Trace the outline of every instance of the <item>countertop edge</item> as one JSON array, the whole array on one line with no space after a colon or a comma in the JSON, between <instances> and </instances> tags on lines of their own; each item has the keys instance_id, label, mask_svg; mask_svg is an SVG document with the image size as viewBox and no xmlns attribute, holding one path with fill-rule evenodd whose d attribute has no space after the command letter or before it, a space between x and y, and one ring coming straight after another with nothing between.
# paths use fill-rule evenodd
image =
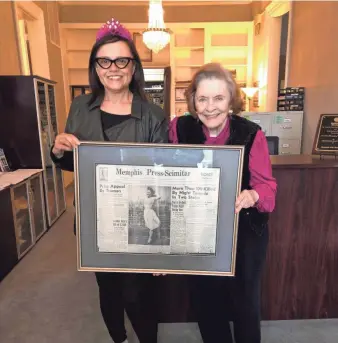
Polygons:
<instances>
[{"instance_id":1,"label":"countertop edge","mask_svg":"<svg viewBox=\"0 0 338 343\"><path fill-rule=\"evenodd\" d=\"M291 155L285 156L279 155L270 156L271 164L273 169L313 169L334 168L338 168L338 160L333 157L328 156L321 159L319 156L311 155Z\"/></svg>"}]
</instances>

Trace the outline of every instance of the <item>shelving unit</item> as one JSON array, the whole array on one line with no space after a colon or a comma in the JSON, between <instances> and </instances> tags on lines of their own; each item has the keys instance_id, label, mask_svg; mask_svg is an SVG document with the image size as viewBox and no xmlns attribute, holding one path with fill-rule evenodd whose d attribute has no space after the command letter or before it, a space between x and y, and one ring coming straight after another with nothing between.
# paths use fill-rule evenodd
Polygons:
<instances>
[{"instance_id":1,"label":"shelving unit","mask_svg":"<svg viewBox=\"0 0 338 343\"><path fill-rule=\"evenodd\" d=\"M183 88L187 86L191 80L194 74L203 64L213 62L221 63L224 68L234 71L237 82L243 86L247 84L251 84L252 66L252 47L253 24L248 22L242 23L208 23L173 25L169 27L173 32L171 40L171 57L170 61L173 72L171 113L172 117L183 115L187 112L187 107L184 101L175 100L176 88Z\"/></svg>"},{"instance_id":2,"label":"shelving unit","mask_svg":"<svg viewBox=\"0 0 338 343\"><path fill-rule=\"evenodd\" d=\"M195 71L205 63L205 32L204 28L193 28L185 27L187 28L175 29L173 30L174 34L171 43L171 54L173 57L171 60L171 64L173 72L172 93L172 101L171 108L172 116L175 115L180 116L188 112L186 102L181 100L176 100L176 88L185 88L194 75Z\"/></svg>"},{"instance_id":3,"label":"shelving unit","mask_svg":"<svg viewBox=\"0 0 338 343\"><path fill-rule=\"evenodd\" d=\"M241 27L230 28L226 25L209 31L210 36L209 41L210 42L209 49L209 62L217 62L222 64L226 68L230 70L234 70L237 82L242 83L247 83L247 69L250 68L248 61L249 50L253 48L249 46L249 36L251 33L250 26L244 25Z\"/></svg>"},{"instance_id":4,"label":"shelving unit","mask_svg":"<svg viewBox=\"0 0 338 343\"><path fill-rule=\"evenodd\" d=\"M174 39L174 45L173 50L174 62L176 73L175 81L180 82L184 81L191 80L194 70L200 67L204 64L204 29L186 29L175 32Z\"/></svg>"},{"instance_id":5,"label":"shelving unit","mask_svg":"<svg viewBox=\"0 0 338 343\"><path fill-rule=\"evenodd\" d=\"M224 22L212 23L207 23L168 23L167 26L172 32L170 44L157 54L153 53L151 62L144 62L143 66L148 68L165 67L170 66L172 74L171 91L171 116L184 114L186 110L184 102L175 100L175 87L187 87L195 72L203 65L210 62L219 62L226 68L235 71L237 81L243 85L251 85L252 81L253 57L253 22ZM67 59L69 86L76 85L88 85L87 69L90 50L94 42L97 28L63 28L63 36L66 42L65 46ZM130 24L126 26L131 33L140 32L144 29L144 24Z\"/></svg>"}]
</instances>

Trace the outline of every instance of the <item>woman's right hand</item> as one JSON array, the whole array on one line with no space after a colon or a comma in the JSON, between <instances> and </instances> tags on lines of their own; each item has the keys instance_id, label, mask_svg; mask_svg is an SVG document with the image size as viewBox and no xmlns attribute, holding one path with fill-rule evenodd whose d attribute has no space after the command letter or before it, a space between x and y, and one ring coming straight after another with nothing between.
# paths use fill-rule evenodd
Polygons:
<instances>
[{"instance_id":1,"label":"woman's right hand","mask_svg":"<svg viewBox=\"0 0 338 343\"><path fill-rule=\"evenodd\" d=\"M57 134L52 152L55 156L59 157L63 156L65 150L66 151L71 151L77 146L81 143L80 142L77 137L76 137L72 134L62 133L58 135Z\"/></svg>"}]
</instances>

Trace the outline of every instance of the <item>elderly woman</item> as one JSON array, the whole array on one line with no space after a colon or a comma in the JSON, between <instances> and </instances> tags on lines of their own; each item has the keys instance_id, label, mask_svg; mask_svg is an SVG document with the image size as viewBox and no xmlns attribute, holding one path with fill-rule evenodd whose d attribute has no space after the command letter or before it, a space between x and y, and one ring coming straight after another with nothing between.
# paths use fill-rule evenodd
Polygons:
<instances>
[{"instance_id":1,"label":"elderly woman","mask_svg":"<svg viewBox=\"0 0 338 343\"><path fill-rule=\"evenodd\" d=\"M92 93L75 98L71 106L66 126L65 132L57 136L51 154L54 162L65 170L73 171L73 148L77 146L80 140L91 141L136 142L166 143L168 139L167 123L163 110L147 101L144 91L144 76L141 61L132 39L130 32L117 21L113 19L102 26L98 32L96 41L92 48L89 61L89 80ZM124 322L124 311L125 309L141 343L157 343L157 322L153 311L149 309L149 298L143 294L150 286L152 275L140 274L110 273L96 273L100 296L100 303L102 315L111 337L115 343L128 342Z\"/></svg>"},{"instance_id":2,"label":"elderly woman","mask_svg":"<svg viewBox=\"0 0 338 343\"><path fill-rule=\"evenodd\" d=\"M242 190L235 203L235 210L239 215L239 223L237 257L235 277L223 277L195 276L191 278L191 289L201 334L205 343L212 343L216 342L229 343L233 341L228 321L232 320L234 324L234 334L236 343L257 343L261 342L260 321L260 282L261 272L264 265L268 239L268 213L273 211L275 204L276 183L272 175L267 142L265 137L259 126L239 116L242 106L242 102L239 89L229 71L224 69L218 64L211 63L204 66L195 74L186 94L190 116L176 118L172 121L169 136L172 143L193 144L224 145L245 145L242 185Z\"/></svg>"}]
</instances>

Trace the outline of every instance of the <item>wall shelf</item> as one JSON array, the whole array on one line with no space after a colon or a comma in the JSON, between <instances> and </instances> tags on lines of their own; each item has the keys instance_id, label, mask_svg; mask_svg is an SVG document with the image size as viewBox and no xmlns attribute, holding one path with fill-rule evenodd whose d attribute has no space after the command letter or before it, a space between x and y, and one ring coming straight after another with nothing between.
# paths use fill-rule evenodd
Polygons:
<instances>
[{"instance_id":1,"label":"wall shelf","mask_svg":"<svg viewBox=\"0 0 338 343\"><path fill-rule=\"evenodd\" d=\"M71 53L84 52L90 53L91 51L91 49L67 49L67 53Z\"/></svg>"},{"instance_id":2,"label":"wall shelf","mask_svg":"<svg viewBox=\"0 0 338 343\"><path fill-rule=\"evenodd\" d=\"M231 64L221 63L223 67L230 68L246 68L248 67L247 64L241 64L235 65Z\"/></svg>"},{"instance_id":3,"label":"wall shelf","mask_svg":"<svg viewBox=\"0 0 338 343\"><path fill-rule=\"evenodd\" d=\"M199 65L176 65L176 68L199 68L203 65L201 64Z\"/></svg>"},{"instance_id":4,"label":"wall shelf","mask_svg":"<svg viewBox=\"0 0 338 343\"><path fill-rule=\"evenodd\" d=\"M246 50L249 48L246 46L211 46L210 48L214 50Z\"/></svg>"},{"instance_id":5,"label":"wall shelf","mask_svg":"<svg viewBox=\"0 0 338 343\"><path fill-rule=\"evenodd\" d=\"M204 50L204 46L181 46L179 47L175 46L174 49L177 50L186 50L197 51Z\"/></svg>"}]
</instances>

